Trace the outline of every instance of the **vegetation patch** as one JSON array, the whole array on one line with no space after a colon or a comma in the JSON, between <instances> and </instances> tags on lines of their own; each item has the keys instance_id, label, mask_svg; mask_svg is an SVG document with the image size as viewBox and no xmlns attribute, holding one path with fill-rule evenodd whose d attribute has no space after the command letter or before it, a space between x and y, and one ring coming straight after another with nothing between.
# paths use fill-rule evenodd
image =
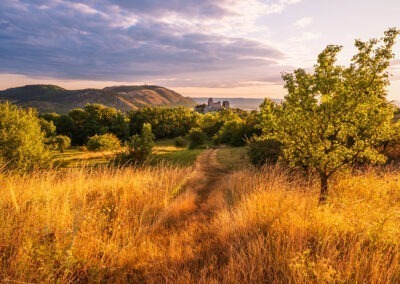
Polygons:
<instances>
[{"instance_id":1,"label":"vegetation patch","mask_svg":"<svg viewBox=\"0 0 400 284\"><path fill-rule=\"evenodd\" d=\"M217 159L220 164L225 168L230 170L243 168L249 165L249 160L247 152L247 147L225 147L218 149L217 155Z\"/></svg>"}]
</instances>

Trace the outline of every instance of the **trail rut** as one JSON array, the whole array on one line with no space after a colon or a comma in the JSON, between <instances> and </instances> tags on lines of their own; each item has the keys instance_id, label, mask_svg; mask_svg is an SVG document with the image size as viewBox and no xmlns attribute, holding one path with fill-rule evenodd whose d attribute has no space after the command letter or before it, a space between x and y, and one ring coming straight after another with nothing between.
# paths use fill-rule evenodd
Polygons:
<instances>
[{"instance_id":1,"label":"trail rut","mask_svg":"<svg viewBox=\"0 0 400 284\"><path fill-rule=\"evenodd\" d=\"M174 229L181 229L190 223L191 227L195 223L203 223L209 220L221 206L221 202L218 201L221 195L220 185L226 175L230 172L223 168L217 160L217 155L218 149L210 149L201 154L196 161L194 175L187 180L183 186L182 190L183 194L176 201L176 207L172 206L172 211L168 212L167 217L163 222L165 226L171 226L176 228ZM202 226L202 224L197 225Z\"/></svg>"}]
</instances>

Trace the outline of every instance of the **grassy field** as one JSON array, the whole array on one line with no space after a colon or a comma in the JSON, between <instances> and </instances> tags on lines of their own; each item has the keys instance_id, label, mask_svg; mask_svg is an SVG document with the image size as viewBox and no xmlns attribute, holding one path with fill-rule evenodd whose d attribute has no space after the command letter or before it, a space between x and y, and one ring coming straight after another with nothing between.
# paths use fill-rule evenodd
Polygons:
<instances>
[{"instance_id":1,"label":"grassy field","mask_svg":"<svg viewBox=\"0 0 400 284\"><path fill-rule=\"evenodd\" d=\"M56 167L67 168L93 167L109 165L118 154L124 150L123 148L118 151L110 151L90 152L84 147L72 147L66 150L62 154L58 151L53 151L52 154ZM189 166L193 164L198 155L202 153L205 149L199 149L189 150L185 148L177 147L174 144L174 139L157 140L153 152L152 164L158 164L163 163L182 166Z\"/></svg>"},{"instance_id":2,"label":"grassy field","mask_svg":"<svg viewBox=\"0 0 400 284\"><path fill-rule=\"evenodd\" d=\"M333 177L330 197L326 206L318 206L319 185L311 177L298 176L278 166L259 169L246 167L245 148L226 148L204 152L202 163L207 172L190 167L160 165L137 168L85 167L34 173L26 176L6 174L0 176L0 280L7 282L78 282L219 283L400 283L400 171L371 169L362 173L347 173ZM190 150L172 149L170 143L158 144L158 155L173 155L173 159L192 160L184 155L198 155L197 150L190 154L182 154ZM211 156L230 172L219 170L222 176L218 177L210 164Z\"/></svg>"},{"instance_id":3,"label":"grassy field","mask_svg":"<svg viewBox=\"0 0 400 284\"><path fill-rule=\"evenodd\" d=\"M92 152L88 151L85 147L72 147L66 150L62 154L58 151L52 151L52 155L56 166L62 167L73 168L81 167L94 166L106 165L121 151L108 151Z\"/></svg>"},{"instance_id":4,"label":"grassy field","mask_svg":"<svg viewBox=\"0 0 400 284\"><path fill-rule=\"evenodd\" d=\"M161 162L171 163L171 164L175 165L188 166L193 165L198 155L202 153L205 149L198 149L190 150L186 149L184 150L180 150L168 152L161 153L155 156L155 159L156 163Z\"/></svg>"}]
</instances>

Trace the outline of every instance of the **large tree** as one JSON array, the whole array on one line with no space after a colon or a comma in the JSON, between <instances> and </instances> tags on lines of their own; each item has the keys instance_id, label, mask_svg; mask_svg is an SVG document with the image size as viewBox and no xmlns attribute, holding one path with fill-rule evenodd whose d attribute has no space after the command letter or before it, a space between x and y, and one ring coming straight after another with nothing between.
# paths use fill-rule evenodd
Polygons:
<instances>
[{"instance_id":1,"label":"large tree","mask_svg":"<svg viewBox=\"0 0 400 284\"><path fill-rule=\"evenodd\" d=\"M21 170L31 170L49 165L50 159L50 154L45 145L45 134L42 130L39 118L36 116L36 112L30 109L25 110L7 102L0 104L0 170L4 169Z\"/></svg>"},{"instance_id":2,"label":"large tree","mask_svg":"<svg viewBox=\"0 0 400 284\"><path fill-rule=\"evenodd\" d=\"M389 84L389 75L387 71L390 61L393 57L392 49L399 31L395 29L389 29L381 39L372 39L366 42L356 40L355 45L359 52L352 58L349 68L336 64L336 57L342 47L333 45L328 46L319 56L313 72L309 73L302 69L298 69L291 73L283 73L284 86L288 92L282 105L278 106L271 106L271 102L264 103L264 133L268 136L279 140L282 144L283 155L291 164L314 168L318 171L321 183L320 202L324 204L328 195L328 183L329 177L343 167L357 161L384 162L386 158L378 152L377 147L391 136L391 123L393 116L393 109L386 99L386 88Z\"/></svg>"}]
</instances>

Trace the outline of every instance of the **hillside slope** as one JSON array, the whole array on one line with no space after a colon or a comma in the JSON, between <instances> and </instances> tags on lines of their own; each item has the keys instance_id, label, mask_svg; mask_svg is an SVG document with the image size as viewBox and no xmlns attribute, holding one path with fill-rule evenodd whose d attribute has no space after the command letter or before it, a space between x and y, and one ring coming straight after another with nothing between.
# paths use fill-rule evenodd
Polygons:
<instances>
[{"instance_id":1,"label":"hillside slope","mask_svg":"<svg viewBox=\"0 0 400 284\"><path fill-rule=\"evenodd\" d=\"M19 105L26 107L33 107L42 112L52 112L65 113L74 108L81 107L88 103L99 103L110 107L114 107L123 111L127 111L147 106L194 106L195 102L191 99L183 96L169 89L158 86L124 86L108 87L100 89L67 90L57 86L51 85L27 85L27 86L8 89L0 92L0 100L8 100Z\"/></svg>"}]
</instances>

